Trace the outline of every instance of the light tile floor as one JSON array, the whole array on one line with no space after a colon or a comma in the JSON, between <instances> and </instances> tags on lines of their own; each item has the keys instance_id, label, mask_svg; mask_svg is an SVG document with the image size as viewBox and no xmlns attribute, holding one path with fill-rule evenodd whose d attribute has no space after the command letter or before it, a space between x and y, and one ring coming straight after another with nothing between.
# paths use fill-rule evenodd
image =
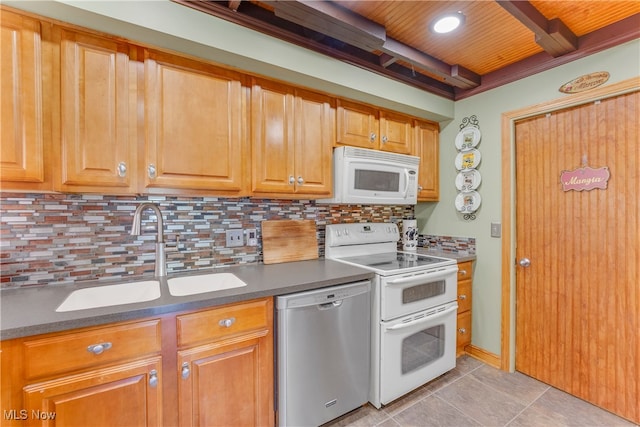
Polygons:
<instances>
[{"instance_id":1,"label":"light tile floor","mask_svg":"<svg viewBox=\"0 0 640 427\"><path fill-rule=\"evenodd\" d=\"M407 395L378 410L370 405L364 406L324 425L323 427L369 426L388 427L417 427L440 426L460 427L473 426L502 427L559 427L563 426L596 427L635 426L634 424L577 398L520 373L509 373L496 369L468 356L459 357L456 368Z\"/></svg>"}]
</instances>

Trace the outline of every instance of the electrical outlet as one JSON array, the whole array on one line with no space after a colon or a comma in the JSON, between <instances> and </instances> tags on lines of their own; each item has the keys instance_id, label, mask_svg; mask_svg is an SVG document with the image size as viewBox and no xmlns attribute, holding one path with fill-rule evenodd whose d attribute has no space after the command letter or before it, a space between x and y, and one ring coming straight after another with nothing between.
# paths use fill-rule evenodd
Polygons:
<instances>
[{"instance_id":1,"label":"electrical outlet","mask_svg":"<svg viewBox=\"0 0 640 427\"><path fill-rule=\"evenodd\" d=\"M243 230L241 229L231 229L226 231L226 247L238 247L244 245Z\"/></svg>"},{"instance_id":2,"label":"electrical outlet","mask_svg":"<svg viewBox=\"0 0 640 427\"><path fill-rule=\"evenodd\" d=\"M248 246L257 246L257 234L256 229L247 229L246 232L247 239L246 244Z\"/></svg>"}]
</instances>

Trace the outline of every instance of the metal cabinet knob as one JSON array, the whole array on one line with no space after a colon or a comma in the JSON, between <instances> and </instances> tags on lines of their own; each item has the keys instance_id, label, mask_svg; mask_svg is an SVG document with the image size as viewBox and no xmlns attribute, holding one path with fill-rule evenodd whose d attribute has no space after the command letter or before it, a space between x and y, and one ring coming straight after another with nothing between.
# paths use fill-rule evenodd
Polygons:
<instances>
[{"instance_id":1,"label":"metal cabinet knob","mask_svg":"<svg viewBox=\"0 0 640 427\"><path fill-rule=\"evenodd\" d=\"M466 300L467 297L466 294L461 294L460 296L459 294L459 299L462 300Z\"/></svg>"},{"instance_id":2,"label":"metal cabinet knob","mask_svg":"<svg viewBox=\"0 0 640 427\"><path fill-rule=\"evenodd\" d=\"M465 270L460 270L459 273L462 277L463 276L467 275L467 271Z\"/></svg>"},{"instance_id":3,"label":"metal cabinet knob","mask_svg":"<svg viewBox=\"0 0 640 427\"><path fill-rule=\"evenodd\" d=\"M219 326L228 328L232 326L235 322L236 321L235 317L230 317L232 318L223 319L218 322Z\"/></svg>"},{"instance_id":4,"label":"metal cabinet knob","mask_svg":"<svg viewBox=\"0 0 640 427\"><path fill-rule=\"evenodd\" d=\"M189 364L188 362L184 362L181 366L181 375L184 380L188 379L190 375L190 371Z\"/></svg>"},{"instance_id":5,"label":"metal cabinet knob","mask_svg":"<svg viewBox=\"0 0 640 427\"><path fill-rule=\"evenodd\" d=\"M377 136L375 133L371 133L370 136L370 141L373 142L374 142Z\"/></svg>"},{"instance_id":6,"label":"metal cabinet knob","mask_svg":"<svg viewBox=\"0 0 640 427\"><path fill-rule=\"evenodd\" d=\"M466 328L459 328L458 331L461 334L465 334L466 332Z\"/></svg>"},{"instance_id":7,"label":"metal cabinet knob","mask_svg":"<svg viewBox=\"0 0 640 427\"><path fill-rule=\"evenodd\" d=\"M297 182L300 186L301 185L304 183L304 180L300 175L297 180Z\"/></svg>"},{"instance_id":8,"label":"metal cabinet knob","mask_svg":"<svg viewBox=\"0 0 640 427\"><path fill-rule=\"evenodd\" d=\"M158 377L157 370L154 369L149 372L149 386L153 388L157 387L159 381Z\"/></svg>"},{"instance_id":9,"label":"metal cabinet knob","mask_svg":"<svg viewBox=\"0 0 640 427\"><path fill-rule=\"evenodd\" d=\"M103 352L112 348L112 343L110 342L105 342L103 343L95 344L87 346L87 351L88 351L96 355L102 354Z\"/></svg>"},{"instance_id":10,"label":"metal cabinet knob","mask_svg":"<svg viewBox=\"0 0 640 427\"><path fill-rule=\"evenodd\" d=\"M127 172L127 167L125 162L120 162L118 165L117 170L119 178L120 177L125 177Z\"/></svg>"},{"instance_id":11,"label":"metal cabinet knob","mask_svg":"<svg viewBox=\"0 0 640 427\"><path fill-rule=\"evenodd\" d=\"M387 136L383 136L382 139L382 143L386 143L388 140Z\"/></svg>"},{"instance_id":12,"label":"metal cabinet knob","mask_svg":"<svg viewBox=\"0 0 640 427\"><path fill-rule=\"evenodd\" d=\"M290 185L294 185L295 183L295 177L292 175L290 175L289 178L289 183Z\"/></svg>"},{"instance_id":13,"label":"metal cabinet knob","mask_svg":"<svg viewBox=\"0 0 640 427\"><path fill-rule=\"evenodd\" d=\"M526 268L527 266L528 268L531 264L531 260L525 257L519 260L519 265Z\"/></svg>"},{"instance_id":14,"label":"metal cabinet knob","mask_svg":"<svg viewBox=\"0 0 640 427\"><path fill-rule=\"evenodd\" d=\"M148 167L148 177L151 179L155 179L157 175L157 171L155 166L154 164L150 164Z\"/></svg>"},{"instance_id":15,"label":"metal cabinet knob","mask_svg":"<svg viewBox=\"0 0 640 427\"><path fill-rule=\"evenodd\" d=\"M423 188L420 184L418 187L418 191L420 192L423 191Z\"/></svg>"}]
</instances>

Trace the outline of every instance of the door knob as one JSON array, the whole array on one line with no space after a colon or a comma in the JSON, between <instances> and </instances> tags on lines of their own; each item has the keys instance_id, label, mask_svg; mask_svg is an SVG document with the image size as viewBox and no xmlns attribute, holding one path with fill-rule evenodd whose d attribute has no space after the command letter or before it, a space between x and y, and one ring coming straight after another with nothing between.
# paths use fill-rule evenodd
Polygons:
<instances>
[{"instance_id":1,"label":"door knob","mask_svg":"<svg viewBox=\"0 0 640 427\"><path fill-rule=\"evenodd\" d=\"M530 259L526 258L523 258L519 260L519 265L523 267L528 267L532 264L531 263Z\"/></svg>"}]
</instances>

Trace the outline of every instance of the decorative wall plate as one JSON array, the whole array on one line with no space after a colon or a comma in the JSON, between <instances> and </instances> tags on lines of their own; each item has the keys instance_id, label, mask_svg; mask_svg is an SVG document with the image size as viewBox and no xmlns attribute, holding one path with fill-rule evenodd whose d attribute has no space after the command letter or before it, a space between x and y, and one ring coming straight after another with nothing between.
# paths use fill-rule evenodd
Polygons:
<instances>
[{"instance_id":1,"label":"decorative wall plate","mask_svg":"<svg viewBox=\"0 0 640 427\"><path fill-rule=\"evenodd\" d=\"M467 151L477 146L480 141L481 137L481 133L478 127L472 126L467 126L458 132L455 139L455 145L458 150L463 151Z\"/></svg>"},{"instance_id":2,"label":"decorative wall plate","mask_svg":"<svg viewBox=\"0 0 640 427\"><path fill-rule=\"evenodd\" d=\"M471 149L470 151L462 152L458 153L455 160L455 165L458 171L459 170L475 169L481 161L481 156L480 152L476 149Z\"/></svg>"},{"instance_id":3,"label":"decorative wall plate","mask_svg":"<svg viewBox=\"0 0 640 427\"><path fill-rule=\"evenodd\" d=\"M468 213L475 212L480 206L481 202L481 198L479 193L475 191L470 191L472 192L464 193L462 192L458 194L455 200L455 205L457 210L462 213Z\"/></svg>"},{"instance_id":4,"label":"decorative wall plate","mask_svg":"<svg viewBox=\"0 0 640 427\"><path fill-rule=\"evenodd\" d=\"M480 172L474 169L461 171L457 174L455 182L456 188L460 191L465 192L469 192L478 188L481 182L481 176Z\"/></svg>"}]
</instances>

